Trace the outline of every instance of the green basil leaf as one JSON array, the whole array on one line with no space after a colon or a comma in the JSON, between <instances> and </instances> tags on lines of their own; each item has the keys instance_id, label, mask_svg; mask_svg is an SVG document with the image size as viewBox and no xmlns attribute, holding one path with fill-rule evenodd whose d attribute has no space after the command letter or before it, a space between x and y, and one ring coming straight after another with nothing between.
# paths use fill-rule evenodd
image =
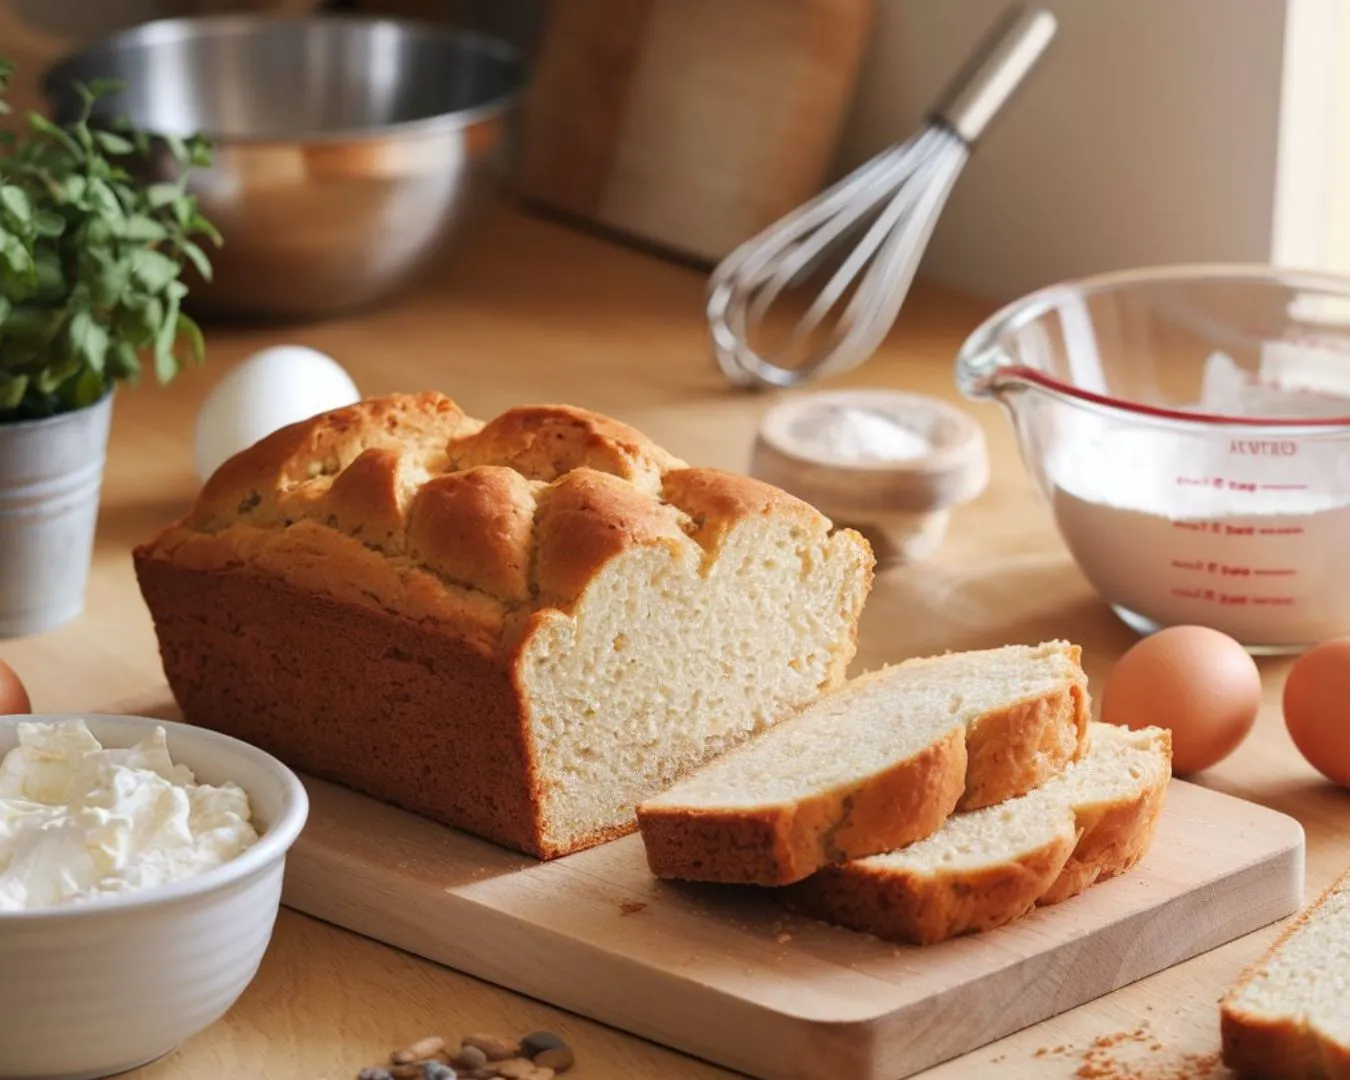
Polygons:
<instances>
[{"instance_id":1,"label":"green basil leaf","mask_svg":"<svg viewBox=\"0 0 1350 1080\"><path fill-rule=\"evenodd\" d=\"M132 241L148 243L158 242L165 239L168 233L165 227L157 221L143 214L135 214L127 219L121 231L122 238Z\"/></svg>"},{"instance_id":2,"label":"green basil leaf","mask_svg":"<svg viewBox=\"0 0 1350 1080\"><path fill-rule=\"evenodd\" d=\"M0 256L14 275L31 279L35 274L35 266L32 255L22 241L12 234L4 236L0 248Z\"/></svg>"},{"instance_id":3,"label":"green basil leaf","mask_svg":"<svg viewBox=\"0 0 1350 1080\"><path fill-rule=\"evenodd\" d=\"M63 186L66 200L83 208L87 191L87 180L82 174L76 173L65 178Z\"/></svg>"},{"instance_id":4,"label":"green basil leaf","mask_svg":"<svg viewBox=\"0 0 1350 1080\"><path fill-rule=\"evenodd\" d=\"M0 333L5 329L4 324L11 314L12 308L12 302L6 297L0 294Z\"/></svg>"},{"instance_id":5,"label":"green basil leaf","mask_svg":"<svg viewBox=\"0 0 1350 1080\"><path fill-rule=\"evenodd\" d=\"M223 242L223 237L214 224L199 212L195 211L186 226L188 233L206 235L218 248Z\"/></svg>"},{"instance_id":6,"label":"green basil leaf","mask_svg":"<svg viewBox=\"0 0 1350 1080\"><path fill-rule=\"evenodd\" d=\"M179 184L162 182L149 185L145 192L147 203L151 209L160 209L173 203L182 193L182 189Z\"/></svg>"},{"instance_id":7,"label":"green basil leaf","mask_svg":"<svg viewBox=\"0 0 1350 1080\"><path fill-rule=\"evenodd\" d=\"M125 81L111 77L97 77L90 80L87 86L87 90L94 99L125 89L126 85Z\"/></svg>"},{"instance_id":8,"label":"green basil leaf","mask_svg":"<svg viewBox=\"0 0 1350 1080\"><path fill-rule=\"evenodd\" d=\"M105 361L109 345L109 336L106 328L95 320L88 311L77 311L70 321L68 332L71 346L75 354L93 371L100 373L104 370Z\"/></svg>"},{"instance_id":9,"label":"green basil leaf","mask_svg":"<svg viewBox=\"0 0 1350 1080\"><path fill-rule=\"evenodd\" d=\"M180 371L180 363L174 351L178 325L180 297L175 294L170 294L163 321L156 336L154 354L156 377L161 384L168 384Z\"/></svg>"},{"instance_id":10,"label":"green basil leaf","mask_svg":"<svg viewBox=\"0 0 1350 1080\"><path fill-rule=\"evenodd\" d=\"M130 276L130 264L128 259L114 260L104 254L100 260L92 261L87 271L87 277L92 303L101 308L113 308L120 304L124 293L128 287Z\"/></svg>"},{"instance_id":11,"label":"green basil leaf","mask_svg":"<svg viewBox=\"0 0 1350 1080\"><path fill-rule=\"evenodd\" d=\"M174 216L180 227L186 230L196 209L196 202L194 197L184 194L174 200L172 207Z\"/></svg>"},{"instance_id":12,"label":"green basil leaf","mask_svg":"<svg viewBox=\"0 0 1350 1080\"><path fill-rule=\"evenodd\" d=\"M33 224L38 236L47 237L59 237L66 229L66 219L59 213L44 208L40 208L35 211L33 218Z\"/></svg>"},{"instance_id":13,"label":"green basil leaf","mask_svg":"<svg viewBox=\"0 0 1350 1080\"><path fill-rule=\"evenodd\" d=\"M101 214L110 221L121 222L124 217L123 208L112 188L105 179L95 177L88 180L88 193L91 208Z\"/></svg>"},{"instance_id":14,"label":"green basil leaf","mask_svg":"<svg viewBox=\"0 0 1350 1080\"><path fill-rule=\"evenodd\" d=\"M62 384L79 370L80 364L79 359L68 357L41 370L32 377L31 383L35 389L44 394L50 394L57 390Z\"/></svg>"},{"instance_id":15,"label":"green basil leaf","mask_svg":"<svg viewBox=\"0 0 1350 1080\"><path fill-rule=\"evenodd\" d=\"M106 390L106 385L102 374L86 366L80 373L70 389L69 408L79 408L92 404L103 396Z\"/></svg>"},{"instance_id":16,"label":"green basil leaf","mask_svg":"<svg viewBox=\"0 0 1350 1080\"><path fill-rule=\"evenodd\" d=\"M31 202L26 192L20 187L10 184L0 185L0 204L8 215L22 226L28 226L32 223L33 211Z\"/></svg>"},{"instance_id":17,"label":"green basil leaf","mask_svg":"<svg viewBox=\"0 0 1350 1080\"><path fill-rule=\"evenodd\" d=\"M169 283L178 278L179 266L175 260L154 249L145 248L134 251L130 257L132 274L149 292L156 293L163 291Z\"/></svg>"},{"instance_id":18,"label":"green basil leaf","mask_svg":"<svg viewBox=\"0 0 1350 1080\"><path fill-rule=\"evenodd\" d=\"M106 370L109 376L116 379L134 380L140 375L140 361L135 348L125 341L117 341L111 348L107 358Z\"/></svg>"},{"instance_id":19,"label":"green basil leaf","mask_svg":"<svg viewBox=\"0 0 1350 1080\"><path fill-rule=\"evenodd\" d=\"M85 153L79 142L65 131L38 112L31 110L27 113L28 126L35 131L55 141L81 161L85 159Z\"/></svg>"},{"instance_id":20,"label":"green basil leaf","mask_svg":"<svg viewBox=\"0 0 1350 1080\"><path fill-rule=\"evenodd\" d=\"M12 409L17 408L23 399L28 387L28 377L24 375L17 375L0 372L0 409Z\"/></svg>"},{"instance_id":21,"label":"green basil leaf","mask_svg":"<svg viewBox=\"0 0 1350 1080\"><path fill-rule=\"evenodd\" d=\"M192 263L204 281L210 282L212 278L212 268L208 256L198 245L189 240L182 240L179 245L182 251Z\"/></svg>"},{"instance_id":22,"label":"green basil leaf","mask_svg":"<svg viewBox=\"0 0 1350 1080\"><path fill-rule=\"evenodd\" d=\"M131 140L111 131L100 130L95 132L93 136L98 147L106 153L121 156L129 155L135 152L135 147Z\"/></svg>"},{"instance_id":23,"label":"green basil leaf","mask_svg":"<svg viewBox=\"0 0 1350 1080\"><path fill-rule=\"evenodd\" d=\"M59 252L50 246L42 246L35 251L35 283L37 295L57 303L66 295L67 289L64 270Z\"/></svg>"},{"instance_id":24,"label":"green basil leaf","mask_svg":"<svg viewBox=\"0 0 1350 1080\"><path fill-rule=\"evenodd\" d=\"M175 161L181 165L188 164L190 159L190 152L184 140L176 135L166 134L161 136Z\"/></svg>"},{"instance_id":25,"label":"green basil leaf","mask_svg":"<svg viewBox=\"0 0 1350 1080\"><path fill-rule=\"evenodd\" d=\"M186 314L180 313L177 320L177 331L179 336L186 340L189 349L188 356L193 362L200 364L204 362L206 349L204 336L202 330L195 320Z\"/></svg>"}]
</instances>

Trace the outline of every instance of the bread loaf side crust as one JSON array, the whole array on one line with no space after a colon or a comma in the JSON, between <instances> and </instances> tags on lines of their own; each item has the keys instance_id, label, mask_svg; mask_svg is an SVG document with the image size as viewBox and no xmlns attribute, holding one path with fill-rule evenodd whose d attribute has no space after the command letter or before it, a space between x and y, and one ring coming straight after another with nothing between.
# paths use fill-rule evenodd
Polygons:
<instances>
[{"instance_id":1,"label":"bread loaf side crust","mask_svg":"<svg viewBox=\"0 0 1350 1080\"><path fill-rule=\"evenodd\" d=\"M1078 812L1077 822L1081 838L1059 876L1038 902L1042 906L1053 905L1080 894L1098 882L1126 873L1140 861L1151 846L1164 804L1169 777L1164 775L1157 784L1148 785L1137 797L1121 803L1097 806Z\"/></svg>"},{"instance_id":2,"label":"bread loaf side crust","mask_svg":"<svg viewBox=\"0 0 1350 1080\"><path fill-rule=\"evenodd\" d=\"M166 677L186 720L255 744L304 772L337 781L420 814L541 857L556 854L543 848L531 793L537 787L508 667L451 633L438 632L402 617L317 595L276 580L237 570L195 572L138 552L135 564L140 586L154 617Z\"/></svg>"},{"instance_id":3,"label":"bread loaf side crust","mask_svg":"<svg viewBox=\"0 0 1350 1080\"><path fill-rule=\"evenodd\" d=\"M1272 1016L1253 1013L1236 1001L1241 991L1258 976L1290 939L1303 929L1332 895L1350 887L1349 869L1335 881L1310 905L1290 920L1263 955L1247 967L1221 1000L1220 1019L1223 1064L1241 1077L1259 1077L1265 1080L1350 1080L1350 1048L1327 1037L1296 1015Z\"/></svg>"},{"instance_id":4,"label":"bread loaf side crust","mask_svg":"<svg viewBox=\"0 0 1350 1080\"><path fill-rule=\"evenodd\" d=\"M658 877L683 880L779 886L803 880L823 866L889 850L931 836L950 815L964 787L966 752L964 729L958 726L911 758L881 771L863 784L824 792L791 804L739 811L647 804L636 809L650 869Z\"/></svg>"},{"instance_id":5,"label":"bread loaf side crust","mask_svg":"<svg viewBox=\"0 0 1350 1080\"><path fill-rule=\"evenodd\" d=\"M970 762L965 790L957 811L975 810L1031 792L1081 757L1084 750L1091 708L1085 678L1079 670L1079 677L1056 692L1031 699L981 717L970 729L968 742ZM1077 663L1078 651L1075 645L1073 660Z\"/></svg>"},{"instance_id":6,"label":"bread loaf side crust","mask_svg":"<svg viewBox=\"0 0 1350 1080\"><path fill-rule=\"evenodd\" d=\"M1013 921L1035 908L1038 899L1057 878L1074 850L1076 835L1066 814L1064 828L1043 846L1020 854L1016 860L972 872L935 875L869 868L866 860L848 867L829 867L784 891L789 905L807 915L891 941L919 945L935 944L957 936L993 929Z\"/></svg>"}]
</instances>

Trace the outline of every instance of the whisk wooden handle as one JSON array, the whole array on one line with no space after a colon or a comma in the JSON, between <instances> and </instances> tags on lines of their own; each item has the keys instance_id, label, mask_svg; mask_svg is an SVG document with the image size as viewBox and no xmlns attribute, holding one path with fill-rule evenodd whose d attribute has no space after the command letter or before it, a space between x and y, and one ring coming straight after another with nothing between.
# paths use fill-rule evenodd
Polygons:
<instances>
[{"instance_id":1,"label":"whisk wooden handle","mask_svg":"<svg viewBox=\"0 0 1350 1080\"><path fill-rule=\"evenodd\" d=\"M1019 6L1008 10L948 86L933 108L933 116L969 144L974 142L1036 64L1054 37L1057 29L1057 19L1048 9L1028 9Z\"/></svg>"}]
</instances>

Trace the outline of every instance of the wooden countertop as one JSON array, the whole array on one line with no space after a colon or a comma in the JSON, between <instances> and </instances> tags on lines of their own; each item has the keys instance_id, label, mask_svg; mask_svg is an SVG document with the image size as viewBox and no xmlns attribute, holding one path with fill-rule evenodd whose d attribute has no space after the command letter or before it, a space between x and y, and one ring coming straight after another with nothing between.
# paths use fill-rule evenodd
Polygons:
<instances>
[{"instance_id":1,"label":"wooden countertop","mask_svg":"<svg viewBox=\"0 0 1350 1080\"><path fill-rule=\"evenodd\" d=\"M215 328L209 331L210 363L164 390L149 384L121 394L117 403L86 615L59 631L0 644L0 654L21 673L40 712L90 708L140 694L163 682L150 623L135 586L128 549L183 510L195 490L190 435L199 400L229 366L259 347L285 341L315 346L345 365L366 394L429 388L445 389L479 417L523 401L570 401L625 418L692 463L744 469L757 418L770 398L730 391L710 362L701 315L703 275L538 220L505 211L465 255L390 305L330 322L291 328ZM559 1031L578 1049L577 1080L708 1080L733 1074L284 910L260 975L230 1014L166 1059L132 1074L139 1080L345 1080L407 1041L428 1033ZM1077 571L1020 464L1010 426L996 407L970 405L989 436L993 480L983 497L955 514L942 552L925 564L881 572L863 621L861 667L924 652L1063 637L1082 643L1094 686L1133 639ZM1224 1076L1202 1058L1218 1051L1217 1000L1228 982L1272 939L1272 927L924 1074L929 1077L1073 1077L1093 1040L1145 1027L1154 1039L1126 1040L1118 1056L1143 1055L1152 1076L1189 1063L1192 1076ZM1350 794L1325 784L1296 752L1282 725L1278 698L1287 661L1262 661L1267 698L1255 732L1238 752L1200 781L1295 815L1308 831L1310 897L1350 861ZM889 343L864 369L832 381L834 385L885 385L956 399L951 368L958 345L989 308L939 290L921 287L911 298Z\"/></svg>"}]
</instances>

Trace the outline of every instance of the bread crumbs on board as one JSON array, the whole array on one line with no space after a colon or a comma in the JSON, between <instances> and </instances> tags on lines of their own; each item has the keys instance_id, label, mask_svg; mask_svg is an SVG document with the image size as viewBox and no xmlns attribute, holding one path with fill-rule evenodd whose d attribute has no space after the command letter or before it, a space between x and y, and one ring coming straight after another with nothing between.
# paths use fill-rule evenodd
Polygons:
<instances>
[{"instance_id":1,"label":"bread crumbs on board","mask_svg":"<svg viewBox=\"0 0 1350 1080\"><path fill-rule=\"evenodd\" d=\"M1067 1057L1078 1059L1078 1065L1072 1076L1080 1080L1217 1080L1220 1061L1219 1053L1206 1054L1186 1053L1159 1058L1166 1053L1166 1048L1150 1029L1146 1020L1142 1025L1132 1030L1097 1036L1084 1050L1067 1044L1040 1048L1033 1053L1034 1058Z\"/></svg>"}]
</instances>

